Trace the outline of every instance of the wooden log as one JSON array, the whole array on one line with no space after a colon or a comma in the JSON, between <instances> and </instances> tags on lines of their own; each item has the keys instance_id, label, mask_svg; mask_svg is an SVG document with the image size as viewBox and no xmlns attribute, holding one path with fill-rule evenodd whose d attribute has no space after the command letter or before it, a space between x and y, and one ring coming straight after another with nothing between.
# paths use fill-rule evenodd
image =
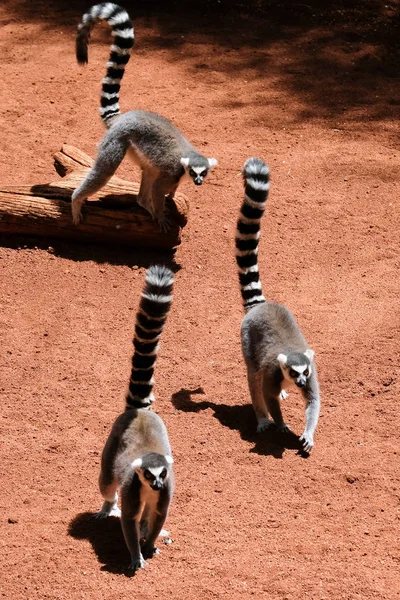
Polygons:
<instances>
[{"instance_id":1,"label":"wooden log","mask_svg":"<svg viewBox=\"0 0 400 600\"><path fill-rule=\"evenodd\" d=\"M82 167L90 167L94 164L94 160L90 156L78 149L65 143L59 152L54 155L54 165L55 169L60 176L63 177L68 173L75 170L78 170Z\"/></svg>"},{"instance_id":2,"label":"wooden log","mask_svg":"<svg viewBox=\"0 0 400 600\"><path fill-rule=\"evenodd\" d=\"M172 223L169 232L161 232L158 225L145 210L137 204L136 197L139 187L138 183L130 183L115 176L91 199L86 202L83 209L84 220L78 227L72 224L70 198L72 192L82 180L93 162L90 157L74 147L64 145L54 158L56 170L63 178L49 184L37 185L15 185L3 186L0 190L0 233L34 235L46 237L96 242L134 247L161 249L171 249L180 243L181 228L186 225L188 212L188 202L183 194L177 193L174 199L166 198L166 204Z\"/></svg>"}]
</instances>

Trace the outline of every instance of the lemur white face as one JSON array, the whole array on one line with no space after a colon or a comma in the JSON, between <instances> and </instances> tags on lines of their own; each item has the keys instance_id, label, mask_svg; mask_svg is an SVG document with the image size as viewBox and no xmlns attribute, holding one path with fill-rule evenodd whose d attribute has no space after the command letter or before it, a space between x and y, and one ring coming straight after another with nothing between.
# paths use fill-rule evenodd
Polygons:
<instances>
[{"instance_id":1,"label":"lemur white face","mask_svg":"<svg viewBox=\"0 0 400 600\"><path fill-rule=\"evenodd\" d=\"M301 388L305 386L312 372L312 367L311 363L314 353L312 350L308 350L303 354L297 353L287 356L283 354L279 354L277 358L281 368L284 378ZM302 356L304 359L304 364L299 364L299 360Z\"/></svg>"},{"instance_id":2,"label":"lemur white face","mask_svg":"<svg viewBox=\"0 0 400 600\"><path fill-rule=\"evenodd\" d=\"M307 365L293 365L290 367L288 367L288 371L289 375L293 380L295 384L299 387L305 387L307 380L311 374L311 367Z\"/></svg>"},{"instance_id":3,"label":"lemur white face","mask_svg":"<svg viewBox=\"0 0 400 600\"><path fill-rule=\"evenodd\" d=\"M153 468L143 469L143 477L153 490L158 490L162 489L167 478L168 474L166 467L151 467Z\"/></svg>"},{"instance_id":4,"label":"lemur white face","mask_svg":"<svg viewBox=\"0 0 400 600\"><path fill-rule=\"evenodd\" d=\"M208 159L208 165L194 166L190 164L190 158L181 158L181 162L182 166L184 166L186 174L192 179L195 185L201 186L210 169L216 165L217 163L216 159Z\"/></svg>"},{"instance_id":5,"label":"lemur white face","mask_svg":"<svg viewBox=\"0 0 400 600\"><path fill-rule=\"evenodd\" d=\"M169 475L168 466L163 465L157 466L149 465L146 467L141 458L139 458L132 462L132 467L137 473L142 484L148 486L152 489L157 491L162 489ZM173 463L173 459L169 455L165 455L165 460L168 465Z\"/></svg>"}]
</instances>

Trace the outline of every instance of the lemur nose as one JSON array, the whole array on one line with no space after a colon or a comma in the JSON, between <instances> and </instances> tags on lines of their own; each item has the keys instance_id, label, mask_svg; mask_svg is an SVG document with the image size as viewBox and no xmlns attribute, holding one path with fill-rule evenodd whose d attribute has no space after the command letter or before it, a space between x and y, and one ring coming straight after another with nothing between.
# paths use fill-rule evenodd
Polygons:
<instances>
[{"instance_id":1,"label":"lemur nose","mask_svg":"<svg viewBox=\"0 0 400 600\"><path fill-rule=\"evenodd\" d=\"M198 177L194 179L195 186L196 185L202 185L203 180L201 179L203 178Z\"/></svg>"}]
</instances>

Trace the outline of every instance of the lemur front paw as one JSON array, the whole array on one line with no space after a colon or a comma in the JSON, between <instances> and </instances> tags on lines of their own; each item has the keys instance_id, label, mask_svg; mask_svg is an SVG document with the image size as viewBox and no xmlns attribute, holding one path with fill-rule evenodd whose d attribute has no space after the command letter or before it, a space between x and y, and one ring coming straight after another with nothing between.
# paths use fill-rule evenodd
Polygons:
<instances>
[{"instance_id":1,"label":"lemur front paw","mask_svg":"<svg viewBox=\"0 0 400 600\"><path fill-rule=\"evenodd\" d=\"M121 515L121 511L118 507L114 507L110 510L105 510L103 509L96 513L94 516L95 519L102 519L106 518L110 516L120 517Z\"/></svg>"},{"instance_id":2,"label":"lemur front paw","mask_svg":"<svg viewBox=\"0 0 400 600\"><path fill-rule=\"evenodd\" d=\"M144 544L142 548L142 554L145 559L149 559L153 557L156 554L160 554L160 550L155 547L151 546L146 546L146 544Z\"/></svg>"},{"instance_id":3,"label":"lemur front paw","mask_svg":"<svg viewBox=\"0 0 400 600\"><path fill-rule=\"evenodd\" d=\"M107 518L109 515L108 511L106 511L102 510L94 514L94 518L98 520Z\"/></svg>"},{"instance_id":4,"label":"lemur front paw","mask_svg":"<svg viewBox=\"0 0 400 600\"><path fill-rule=\"evenodd\" d=\"M129 570L135 572L139 569L143 569L147 564L142 555L140 555L140 557L136 559L132 560L128 567Z\"/></svg>"},{"instance_id":5,"label":"lemur front paw","mask_svg":"<svg viewBox=\"0 0 400 600\"><path fill-rule=\"evenodd\" d=\"M288 433L291 431L289 426L285 423L280 424L282 425L277 425L276 428L279 433Z\"/></svg>"},{"instance_id":6,"label":"lemur front paw","mask_svg":"<svg viewBox=\"0 0 400 600\"><path fill-rule=\"evenodd\" d=\"M265 418L261 418L258 420L257 429L257 433L260 433L265 431L270 428L273 423L268 417L263 417Z\"/></svg>"},{"instance_id":7,"label":"lemur front paw","mask_svg":"<svg viewBox=\"0 0 400 600\"><path fill-rule=\"evenodd\" d=\"M102 519L106 518L110 516L120 517L121 516L121 512L117 505L117 501L111 502L105 500L101 509L101 510L94 515L94 518L98 519Z\"/></svg>"},{"instance_id":8,"label":"lemur front paw","mask_svg":"<svg viewBox=\"0 0 400 600\"><path fill-rule=\"evenodd\" d=\"M83 219L81 211L82 210L78 207L74 207L76 206L72 205L72 217L73 223L75 226L79 225L82 221Z\"/></svg>"},{"instance_id":9,"label":"lemur front paw","mask_svg":"<svg viewBox=\"0 0 400 600\"><path fill-rule=\"evenodd\" d=\"M312 435L305 432L299 438L303 445L303 450L309 453L313 447L314 443Z\"/></svg>"}]
</instances>

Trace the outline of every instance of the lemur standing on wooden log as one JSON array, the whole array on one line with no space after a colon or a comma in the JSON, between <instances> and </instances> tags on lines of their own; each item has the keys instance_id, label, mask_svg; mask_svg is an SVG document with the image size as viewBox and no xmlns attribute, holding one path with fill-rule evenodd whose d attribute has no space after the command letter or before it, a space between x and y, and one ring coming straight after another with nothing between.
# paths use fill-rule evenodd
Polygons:
<instances>
[{"instance_id":1,"label":"lemur standing on wooden log","mask_svg":"<svg viewBox=\"0 0 400 600\"><path fill-rule=\"evenodd\" d=\"M134 42L134 32L132 23L127 12L117 4L106 2L94 6L84 15L78 29L76 41L76 54L79 64L88 63L88 45L91 31L97 20L106 20L112 27L113 42L107 67L107 72L102 84L100 113L103 121L108 130L100 144L96 161L87 176L72 195L72 212L73 222L77 225L82 220L81 210L85 199L102 188L113 175L127 153L134 163L142 168L142 177L137 202L144 208L158 221L161 230L168 230L170 226L165 210L165 196L173 197L180 182L184 175L192 179L195 185L201 185L211 168L217 165L217 159L207 158L197 151L175 126L159 114L142 110L134 110L121 115L119 105L119 95L120 85Z\"/></svg>"}]
</instances>

